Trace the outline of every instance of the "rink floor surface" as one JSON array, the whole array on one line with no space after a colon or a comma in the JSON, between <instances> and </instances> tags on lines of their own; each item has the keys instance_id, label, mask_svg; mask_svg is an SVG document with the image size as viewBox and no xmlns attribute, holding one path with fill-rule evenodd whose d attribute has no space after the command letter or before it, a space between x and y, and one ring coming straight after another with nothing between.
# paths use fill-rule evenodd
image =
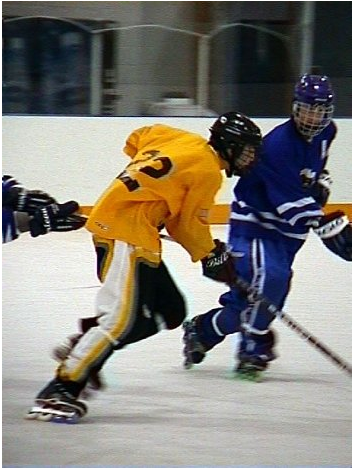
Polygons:
<instances>
[{"instance_id":1,"label":"rink floor surface","mask_svg":"<svg viewBox=\"0 0 352 472\"><path fill-rule=\"evenodd\" d=\"M233 355L237 342L237 335L230 336L210 353L202 364L188 371L182 368L182 330L166 331L115 353L104 367L107 389L88 402L89 413L78 425L65 425L24 420L24 415L38 392L53 376L56 364L50 357L50 349L68 335L77 332L77 318L92 316L98 284L95 274L95 257L89 233L83 229L71 234L52 234L34 239L24 234L19 240L3 245L3 366L3 421L2 425L3 467L21 468L46 467L75 468L82 467L205 468L324 467L351 468L352 461L352 379L278 319L273 323L279 337L278 358L271 366L260 384L235 380L232 375ZM311 235L295 261L293 283L285 311L345 360L352 364L352 329L351 308L352 266L325 250L318 238ZM164 241L164 260L187 298L190 317L217 306L217 299L225 287L202 277L200 264L193 264L188 255L178 244ZM226 239L227 226L212 227L214 237Z\"/></svg>"}]
</instances>

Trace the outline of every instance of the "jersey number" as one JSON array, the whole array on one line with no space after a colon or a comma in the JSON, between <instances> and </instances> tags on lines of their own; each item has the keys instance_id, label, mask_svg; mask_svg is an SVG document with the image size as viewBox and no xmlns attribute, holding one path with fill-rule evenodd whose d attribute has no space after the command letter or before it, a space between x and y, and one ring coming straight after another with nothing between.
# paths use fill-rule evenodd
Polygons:
<instances>
[{"instance_id":1,"label":"jersey number","mask_svg":"<svg viewBox=\"0 0 352 472\"><path fill-rule=\"evenodd\" d=\"M157 179L162 177L168 174L172 167L172 163L169 157L165 156L156 156L160 152L155 150L150 150L142 154L149 156L144 159L137 160L132 162L117 178L122 181L129 191L134 191L140 187L138 180L131 177L128 172L128 167L134 166L140 162L149 161L152 165L152 163L156 163L161 164L161 166L155 167L151 165L145 165L137 170L153 178Z\"/></svg>"}]
</instances>

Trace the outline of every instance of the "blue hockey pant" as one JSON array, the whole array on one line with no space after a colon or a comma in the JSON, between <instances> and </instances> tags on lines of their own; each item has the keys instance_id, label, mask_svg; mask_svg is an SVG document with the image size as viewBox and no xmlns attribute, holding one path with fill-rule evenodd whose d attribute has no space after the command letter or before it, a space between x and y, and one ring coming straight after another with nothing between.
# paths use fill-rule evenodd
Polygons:
<instances>
[{"instance_id":1,"label":"blue hockey pant","mask_svg":"<svg viewBox=\"0 0 352 472\"><path fill-rule=\"evenodd\" d=\"M288 293L292 274L291 266L294 258L289 252L284 244L279 241L275 241L264 239L250 239L243 237L231 238L230 243L233 251L239 256L244 255L236 259L235 268L238 276L250 283L258 292L266 297L281 310ZM200 316L199 323L201 339L209 349L223 340L225 336L242 330L259 335L266 333L273 317L257 303L252 303L234 287L219 297L220 308L215 308Z\"/></svg>"}]
</instances>

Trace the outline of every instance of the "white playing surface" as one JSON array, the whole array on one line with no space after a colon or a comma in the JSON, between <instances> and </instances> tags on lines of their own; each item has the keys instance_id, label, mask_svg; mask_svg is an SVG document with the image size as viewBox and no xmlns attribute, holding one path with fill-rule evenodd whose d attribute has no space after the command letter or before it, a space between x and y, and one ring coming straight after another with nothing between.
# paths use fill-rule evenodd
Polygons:
<instances>
[{"instance_id":1,"label":"white playing surface","mask_svg":"<svg viewBox=\"0 0 352 472\"><path fill-rule=\"evenodd\" d=\"M231 379L233 353L237 340L237 335L231 336L213 350L202 364L189 371L183 369L181 329L162 333L115 353L104 367L104 375L109 388L88 403L89 412L80 424L73 426L24 420L23 416L37 393L53 376L56 364L50 357L51 347L77 330L76 318L94 315L94 299L98 284L95 274L95 257L89 233L82 230L69 234L52 234L34 239L25 234L18 240L3 246L3 467L183 467L350 467L352 463L352 378L338 368L327 358L278 320L273 323L279 335L279 358L271 365L261 385ZM284 310L346 361L352 364L352 266L327 251L313 234L297 257L292 290ZM164 242L164 259L187 298L190 317L217 306L217 298L225 287L201 277L200 264L193 264L184 250L173 242ZM213 226L213 236L226 239L227 226Z\"/></svg>"}]
</instances>

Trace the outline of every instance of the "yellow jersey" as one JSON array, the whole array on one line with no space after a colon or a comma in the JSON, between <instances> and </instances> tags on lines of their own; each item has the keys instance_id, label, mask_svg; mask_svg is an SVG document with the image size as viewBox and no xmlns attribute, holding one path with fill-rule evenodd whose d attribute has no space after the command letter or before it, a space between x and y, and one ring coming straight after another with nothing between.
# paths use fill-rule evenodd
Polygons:
<instances>
[{"instance_id":1,"label":"yellow jersey","mask_svg":"<svg viewBox=\"0 0 352 472\"><path fill-rule=\"evenodd\" d=\"M194 262L206 256L213 249L214 245L208 222L208 215L222 182L222 170L225 164L204 138L199 135L179 129L160 124L136 129L127 139L124 151L131 159L124 171L118 175L98 200L93 208L86 224L87 229L98 236L108 239L121 240L153 252L159 252L161 247L158 226L164 224L170 236L187 250Z\"/></svg>"}]
</instances>

